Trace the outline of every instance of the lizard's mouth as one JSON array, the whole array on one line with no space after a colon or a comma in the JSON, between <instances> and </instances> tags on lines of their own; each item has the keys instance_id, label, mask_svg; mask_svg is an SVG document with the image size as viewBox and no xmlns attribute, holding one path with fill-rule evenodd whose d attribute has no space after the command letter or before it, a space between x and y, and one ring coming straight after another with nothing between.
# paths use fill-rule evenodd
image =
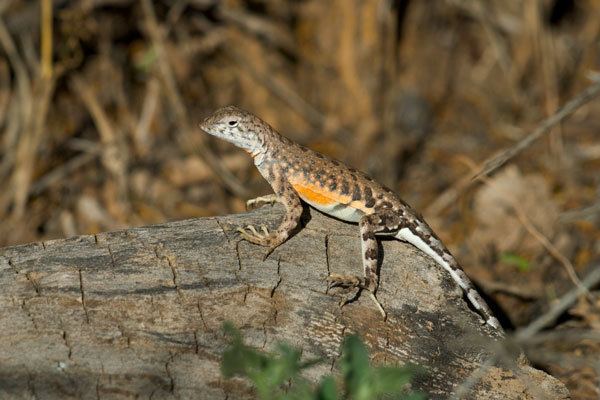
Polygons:
<instances>
[{"instance_id":1,"label":"lizard's mouth","mask_svg":"<svg viewBox=\"0 0 600 400\"><path fill-rule=\"evenodd\" d=\"M213 135L213 133L209 127L210 127L210 125L206 119L199 124L199 128L206 133Z\"/></svg>"},{"instance_id":2,"label":"lizard's mouth","mask_svg":"<svg viewBox=\"0 0 600 400\"><path fill-rule=\"evenodd\" d=\"M200 129L205 130L206 130L207 122L208 118L206 118L202 120L199 124Z\"/></svg>"}]
</instances>

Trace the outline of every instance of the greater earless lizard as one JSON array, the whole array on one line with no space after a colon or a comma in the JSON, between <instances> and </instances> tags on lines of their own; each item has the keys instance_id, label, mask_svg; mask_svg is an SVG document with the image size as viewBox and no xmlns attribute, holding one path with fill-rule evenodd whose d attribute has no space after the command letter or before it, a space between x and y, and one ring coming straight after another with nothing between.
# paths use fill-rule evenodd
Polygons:
<instances>
[{"instance_id":1,"label":"greater earless lizard","mask_svg":"<svg viewBox=\"0 0 600 400\"><path fill-rule=\"evenodd\" d=\"M326 214L348 222L359 223L364 277L337 276L332 279L340 284L353 285L368 290L374 295L378 287L377 261L379 252L375 236L386 235L410 243L429 256L449 273L487 324L501 331L502 327L455 259L421 216L390 189L378 183L363 173L344 164L296 143L281 135L268 124L256 116L235 106L228 106L217 111L201 123L201 130L225 140L245 150L253 157L255 165L274 190L274 195L258 198L253 202L281 202L287 211L280 225L274 232L270 232L264 227L258 231L252 226L238 229L244 239L255 244L268 247L270 252L286 241L299 222L303 209L302 201Z\"/></svg>"}]
</instances>

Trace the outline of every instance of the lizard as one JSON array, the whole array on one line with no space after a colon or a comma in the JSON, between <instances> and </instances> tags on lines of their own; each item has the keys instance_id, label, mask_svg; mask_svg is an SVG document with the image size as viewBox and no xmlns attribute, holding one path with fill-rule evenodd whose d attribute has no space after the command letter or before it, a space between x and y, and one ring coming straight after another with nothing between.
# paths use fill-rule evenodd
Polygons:
<instances>
[{"instance_id":1,"label":"lizard","mask_svg":"<svg viewBox=\"0 0 600 400\"><path fill-rule=\"evenodd\" d=\"M253 114L236 106L227 106L216 111L201 122L200 127L204 132L229 142L244 150L252 156L256 167L273 189L274 194L251 200L247 204L281 202L285 209L285 214L278 228L271 233L265 226L258 230L254 226L240 227L238 231L243 239L260 246L268 247L267 255L288 239L298 226L303 211L304 203L330 216L359 225L363 268L363 277L338 275L330 277L333 284L367 290L374 296L378 287L378 248L376 237L386 235L409 243L430 257L448 273L464 292L469 301L482 317L485 323L503 333L501 325L454 257L422 217L390 189L374 180L367 175L338 161L299 144L281 135L266 122Z\"/></svg>"}]
</instances>

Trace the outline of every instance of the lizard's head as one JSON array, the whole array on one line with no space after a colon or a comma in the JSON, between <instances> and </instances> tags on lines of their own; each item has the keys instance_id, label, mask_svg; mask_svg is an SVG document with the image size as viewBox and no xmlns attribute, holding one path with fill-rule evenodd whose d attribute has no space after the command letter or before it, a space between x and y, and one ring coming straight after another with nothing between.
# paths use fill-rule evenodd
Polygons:
<instances>
[{"instance_id":1,"label":"lizard's head","mask_svg":"<svg viewBox=\"0 0 600 400\"><path fill-rule=\"evenodd\" d=\"M218 110L208 117L200 124L200 128L207 133L230 142L252 153L259 151L265 141L261 137L268 125L257 117L246 111L235 106L227 106Z\"/></svg>"}]
</instances>

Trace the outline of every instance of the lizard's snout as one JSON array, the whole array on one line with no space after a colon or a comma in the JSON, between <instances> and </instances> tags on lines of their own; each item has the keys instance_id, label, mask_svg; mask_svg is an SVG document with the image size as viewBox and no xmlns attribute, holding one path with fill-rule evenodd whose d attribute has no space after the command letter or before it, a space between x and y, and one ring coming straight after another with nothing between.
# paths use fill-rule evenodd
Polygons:
<instances>
[{"instance_id":1,"label":"lizard's snout","mask_svg":"<svg viewBox=\"0 0 600 400\"><path fill-rule=\"evenodd\" d=\"M203 131L210 134L210 130L211 122L210 120L211 118L210 116L206 118L199 124L199 128Z\"/></svg>"}]
</instances>

